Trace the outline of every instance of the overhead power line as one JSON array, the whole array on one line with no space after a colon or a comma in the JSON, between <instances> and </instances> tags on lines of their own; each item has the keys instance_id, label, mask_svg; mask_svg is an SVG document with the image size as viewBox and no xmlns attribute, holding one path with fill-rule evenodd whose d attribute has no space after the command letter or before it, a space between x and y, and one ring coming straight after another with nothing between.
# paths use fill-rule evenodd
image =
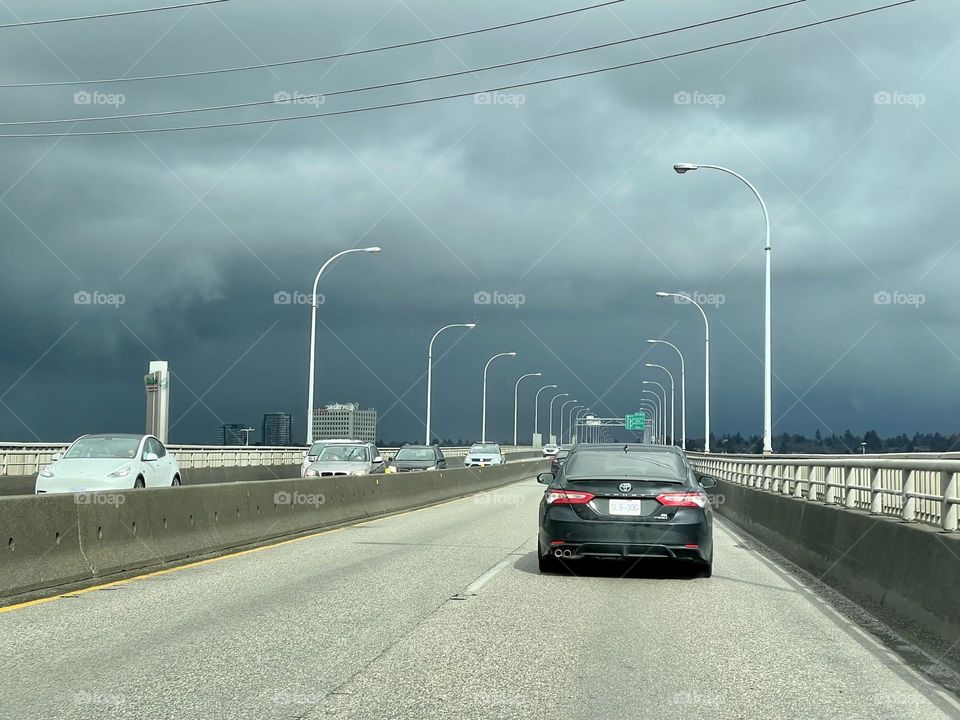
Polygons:
<instances>
[{"instance_id":1,"label":"overhead power line","mask_svg":"<svg viewBox=\"0 0 960 720\"><path fill-rule=\"evenodd\" d=\"M301 103L312 100L354 93L402 86L505 68L573 55L677 33L762 13L805 2L807 0L790 0L781 4L743 12L733 15L621 40L514 61L417 78L352 88L324 93L301 94L294 97L275 97L271 99L196 108L117 115L56 119L0 122L0 127L89 122L109 120L124 120L246 108L277 104L289 104L292 100Z\"/></svg>"},{"instance_id":2,"label":"overhead power line","mask_svg":"<svg viewBox=\"0 0 960 720\"><path fill-rule=\"evenodd\" d=\"M902 0L896 2L787 28L693 49L621 64L531 81L509 84L485 89L336 111L285 116L275 118L215 123L199 125L116 130L51 133L0 134L0 138L34 138L47 137L51 138L148 134L249 126L346 115L432 103L447 100L501 92L589 76L697 54L825 25L914 3L917 0Z\"/></svg>"},{"instance_id":3,"label":"overhead power line","mask_svg":"<svg viewBox=\"0 0 960 720\"><path fill-rule=\"evenodd\" d=\"M0 25L0 29L4 29L80 21L150 13L208 5L217 4L230 1L231 0L197 0L196 2L184 3L173 5L105 13L82 16L76 16L52 19L25 21Z\"/></svg>"},{"instance_id":4,"label":"overhead power line","mask_svg":"<svg viewBox=\"0 0 960 720\"><path fill-rule=\"evenodd\" d=\"M62 86L134 82L203 76L277 67L345 58L384 51L410 47L490 32L561 17L618 4L626 0L607 0L600 3L522 20L466 31L412 41L332 54L234 67L140 76L93 79L0 84L0 88L18 88Z\"/></svg>"}]
</instances>

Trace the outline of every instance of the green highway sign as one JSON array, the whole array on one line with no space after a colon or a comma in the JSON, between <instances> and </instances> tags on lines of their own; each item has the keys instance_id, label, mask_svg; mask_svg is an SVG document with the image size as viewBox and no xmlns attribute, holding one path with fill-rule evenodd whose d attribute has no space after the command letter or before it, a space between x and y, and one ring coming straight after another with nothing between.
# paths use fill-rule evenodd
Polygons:
<instances>
[{"instance_id":1,"label":"green highway sign","mask_svg":"<svg viewBox=\"0 0 960 720\"><path fill-rule=\"evenodd\" d=\"M625 415L624 426L626 430L637 430L641 431L645 429L645 415L643 412L641 412Z\"/></svg>"}]
</instances>

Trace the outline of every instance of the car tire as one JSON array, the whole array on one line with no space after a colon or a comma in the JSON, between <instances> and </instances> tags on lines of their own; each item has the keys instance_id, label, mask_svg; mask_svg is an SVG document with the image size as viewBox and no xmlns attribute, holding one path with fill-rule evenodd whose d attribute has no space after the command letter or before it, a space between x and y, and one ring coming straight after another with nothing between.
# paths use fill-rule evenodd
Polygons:
<instances>
[{"instance_id":1,"label":"car tire","mask_svg":"<svg viewBox=\"0 0 960 720\"><path fill-rule=\"evenodd\" d=\"M176 487L178 487L182 485L181 479L179 475L180 474L178 474L173 477L171 484L171 486Z\"/></svg>"},{"instance_id":2,"label":"car tire","mask_svg":"<svg viewBox=\"0 0 960 720\"><path fill-rule=\"evenodd\" d=\"M134 487L134 489L144 489L145 487L145 482L143 478L144 477L138 477L135 482Z\"/></svg>"}]
</instances>

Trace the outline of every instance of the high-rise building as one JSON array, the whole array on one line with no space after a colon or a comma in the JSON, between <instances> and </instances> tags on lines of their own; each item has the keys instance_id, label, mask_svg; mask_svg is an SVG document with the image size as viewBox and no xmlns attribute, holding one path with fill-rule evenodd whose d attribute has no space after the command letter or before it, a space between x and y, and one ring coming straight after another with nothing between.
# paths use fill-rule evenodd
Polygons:
<instances>
[{"instance_id":1,"label":"high-rise building","mask_svg":"<svg viewBox=\"0 0 960 720\"><path fill-rule=\"evenodd\" d=\"M326 405L322 408L315 409L313 415L313 439L350 439L368 442L375 442L377 415L376 410L372 409L362 410L357 403L339 403Z\"/></svg>"},{"instance_id":2,"label":"high-rise building","mask_svg":"<svg viewBox=\"0 0 960 720\"><path fill-rule=\"evenodd\" d=\"M292 439L292 416L288 413L275 412L277 413L267 413L263 415L262 438L263 445L268 446L290 446L293 444Z\"/></svg>"},{"instance_id":3,"label":"high-rise building","mask_svg":"<svg viewBox=\"0 0 960 720\"><path fill-rule=\"evenodd\" d=\"M218 431L219 443L224 446L245 445L248 437L248 427L243 424L223 424Z\"/></svg>"}]
</instances>

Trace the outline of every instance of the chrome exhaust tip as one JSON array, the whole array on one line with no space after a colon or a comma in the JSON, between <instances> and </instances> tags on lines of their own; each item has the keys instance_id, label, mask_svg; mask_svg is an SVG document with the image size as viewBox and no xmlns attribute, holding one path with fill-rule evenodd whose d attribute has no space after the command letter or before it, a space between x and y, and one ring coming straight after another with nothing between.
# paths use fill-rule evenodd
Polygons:
<instances>
[{"instance_id":1,"label":"chrome exhaust tip","mask_svg":"<svg viewBox=\"0 0 960 720\"><path fill-rule=\"evenodd\" d=\"M567 549L563 551L563 557L564 557L568 558L572 556L572 551L568 549Z\"/></svg>"},{"instance_id":2,"label":"chrome exhaust tip","mask_svg":"<svg viewBox=\"0 0 960 720\"><path fill-rule=\"evenodd\" d=\"M563 550L557 548L554 552L555 557L559 558L564 556L563 555Z\"/></svg>"}]
</instances>

